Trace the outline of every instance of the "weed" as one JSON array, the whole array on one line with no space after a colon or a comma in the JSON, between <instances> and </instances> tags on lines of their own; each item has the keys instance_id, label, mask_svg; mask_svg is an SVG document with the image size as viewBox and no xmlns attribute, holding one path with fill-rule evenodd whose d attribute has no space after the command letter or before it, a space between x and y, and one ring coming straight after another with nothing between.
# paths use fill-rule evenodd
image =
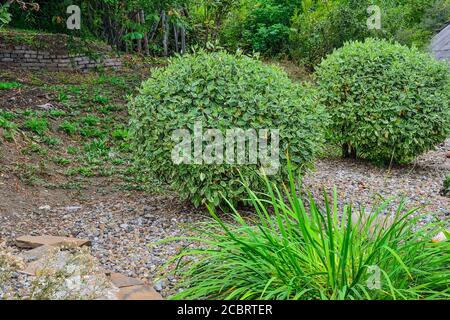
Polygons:
<instances>
[{"instance_id":1,"label":"weed","mask_svg":"<svg viewBox=\"0 0 450 320\"><path fill-rule=\"evenodd\" d=\"M67 153L71 155L75 155L79 153L79 149L77 147L73 146L68 146L67 149Z\"/></svg>"},{"instance_id":2,"label":"weed","mask_svg":"<svg viewBox=\"0 0 450 320\"><path fill-rule=\"evenodd\" d=\"M24 125L24 127L32 132L41 136L48 130L48 123L46 119L38 118L33 118L31 119L26 121Z\"/></svg>"},{"instance_id":3,"label":"weed","mask_svg":"<svg viewBox=\"0 0 450 320\"><path fill-rule=\"evenodd\" d=\"M0 116L0 128L8 129L12 130L17 128L17 125L1 115Z\"/></svg>"},{"instance_id":4,"label":"weed","mask_svg":"<svg viewBox=\"0 0 450 320\"><path fill-rule=\"evenodd\" d=\"M52 109L49 111L49 115L53 117L58 118L66 115L66 112L64 110L56 109Z\"/></svg>"},{"instance_id":5,"label":"weed","mask_svg":"<svg viewBox=\"0 0 450 320\"><path fill-rule=\"evenodd\" d=\"M109 102L109 98L101 95L97 95L92 98L92 102L98 104L105 105Z\"/></svg>"},{"instance_id":6,"label":"weed","mask_svg":"<svg viewBox=\"0 0 450 320\"><path fill-rule=\"evenodd\" d=\"M79 174L86 177L91 177L95 176L95 173L91 167L84 167L84 166L82 167L72 168L67 170L65 173L68 176L73 176Z\"/></svg>"},{"instance_id":7,"label":"weed","mask_svg":"<svg viewBox=\"0 0 450 320\"><path fill-rule=\"evenodd\" d=\"M86 126L95 126L99 124L100 123L100 119L97 117L93 115L88 115L81 118L79 119L80 123Z\"/></svg>"},{"instance_id":8,"label":"weed","mask_svg":"<svg viewBox=\"0 0 450 320\"><path fill-rule=\"evenodd\" d=\"M52 161L56 164L60 165L61 166L65 166L71 163L70 159L69 159L62 157L56 156L52 158Z\"/></svg>"},{"instance_id":9,"label":"weed","mask_svg":"<svg viewBox=\"0 0 450 320\"><path fill-rule=\"evenodd\" d=\"M61 140L60 139L55 137L46 136L42 138L43 143L44 143L50 146L57 146L61 144Z\"/></svg>"},{"instance_id":10,"label":"weed","mask_svg":"<svg viewBox=\"0 0 450 320\"><path fill-rule=\"evenodd\" d=\"M57 98L60 103L62 103L68 100L68 95L64 92L59 92Z\"/></svg>"},{"instance_id":11,"label":"weed","mask_svg":"<svg viewBox=\"0 0 450 320\"><path fill-rule=\"evenodd\" d=\"M60 124L59 129L66 133L66 134L71 135L75 134L77 132L78 128L76 123L68 122L70 121L65 120L64 122Z\"/></svg>"},{"instance_id":12,"label":"weed","mask_svg":"<svg viewBox=\"0 0 450 320\"><path fill-rule=\"evenodd\" d=\"M109 148L105 140L94 139L94 140L89 143L84 144L84 151L91 154L96 155L103 156L107 156L109 152Z\"/></svg>"},{"instance_id":13,"label":"weed","mask_svg":"<svg viewBox=\"0 0 450 320\"><path fill-rule=\"evenodd\" d=\"M14 82L0 82L0 90L7 90L16 88L20 88L22 85L20 83Z\"/></svg>"},{"instance_id":14,"label":"weed","mask_svg":"<svg viewBox=\"0 0 450 320\"><path fill-rule=\"evenodd\" d=\"M0 109L0 118L7 119L5 120L11 121L15 119L16 118L17 118L16 114L15 114L12 112L4 111Z\"/></svg>"},{"instance_id":15,"label":"weed","mask_svg":"<svg viewBox=\"0 0 450 320\"><path fill-rule=\"evenodd\" d=\"M128 137L128 130L124 129L115 129L111 134L114 139L119 140L126 140Z\"/></svg>"}]
</instances>

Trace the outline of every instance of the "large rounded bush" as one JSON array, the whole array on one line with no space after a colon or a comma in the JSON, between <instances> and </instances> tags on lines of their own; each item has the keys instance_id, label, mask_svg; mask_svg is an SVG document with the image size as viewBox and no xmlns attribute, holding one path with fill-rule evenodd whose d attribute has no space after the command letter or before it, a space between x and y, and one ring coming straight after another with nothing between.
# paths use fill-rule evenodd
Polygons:
<instances>
[{"instance_id":1,"label":"large rounded bush","mask_svg":"<svg viewBox=\"0 0 450 320\"><path fill-rule=\"evenodd\" d=\"M183 198L189 198L196 205L207 202L217 206L221 201L222 195L233 201L239 201L246 192L241 180L257 190L262 184L259 174L261 167L272 174L270 177L276 180L282 179L282 168L286 161L286 153L296 169L311 163L323 138L324 111L316 104L317 98L316 91L311 88L293 84L281 69L239 54L235 56L223 52L207 53L201 52L196 54L173 58L167 67L155 70L150 79L144 82L140 90L140 94L130 102L130 134L132 147L141 166L172 184ZM254 129L259 139L264 139L264 132L259 129L279 130L279 168L273 175L275 166L268 161L262 161L258 156L257 161L245 161L241 163L227 161L226 152L233 149L226 146L225 142L228 130L237 128L248 130ZM208 129L217 129L223 136L223 163L216 161L210 164L192 159L198 156L198 146L194 148L196 141L194 133L195 125L197 130L206 134ZM181 138L188 146L189 154L182 163L174 162L172 155L180 151ZM204 149L214 141L220 143L215 137L209 136L199 143ZM247 139L246 158L256 155L250 151ZM274 146L272 139L268 139L268 146ZM221 149L215 149L214 155L219 154ZM271 131L269 136L276 131Z\"/></svg>"},{"instance_id":2,"label":"large rounded bush","mask_svg":"<svg viewBox=\"0 0 450 320\"><path fill-rule=\"evenodd\" d=\"M378 162L407 163L446 139L449 133L450 119L450 81L448 65L434 60L428 54L397 44L393 44L383 40L368 39L364 42L356 42L348 43L327 57L319 66L316 74L322 97L331 117L333 139L344 146L344 152Z\"/></svg>"}]
</instances>

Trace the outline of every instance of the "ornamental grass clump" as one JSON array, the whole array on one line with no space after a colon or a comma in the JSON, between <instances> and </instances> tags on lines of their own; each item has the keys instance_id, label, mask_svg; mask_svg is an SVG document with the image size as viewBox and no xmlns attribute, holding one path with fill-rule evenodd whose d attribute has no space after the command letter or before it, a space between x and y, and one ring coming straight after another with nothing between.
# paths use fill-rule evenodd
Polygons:
<instances>
[{"instance_id":1,"label":"ornamental grass clump","mask_svg":"<svg viewBox=\"0 0 450 320\"><path fill-rule=\"evenodd\" d=\"M269 65L242 54L231 55L224 52L200 53L172 58L168 66L154 71L149 79L143 83L138 96L132 99L129 108L131 118L129 136L132 149L141 168L146 168L157 177L170 183L184 199L188 199L197 206L207 202L217 206L221 201L223 193L231 202L239 202L245 194L245 188L240 182L241 175L247 184L255 189L261 188L260 169L272 170L271 179L279 181L283 179L281 168L286 164L286 154L289 152L295 171L311 164L323 141L326 117L318 102L316 89L292 83L285 72L278 67ZM239 138L244 138L244 161L239 161L237 156L229 158L227 152L238 150ZM260 148L264 139L267 144L270 161L266 162ZM183 161L175 162L173 156L178 149L183 149ZM243 130L233 138L231 147L227 144L229 133L235 130ZM250 145L257 141L257 150L253 152ZM212 155L210 163L204 159L207 153ZM273 139L277 133L278 143Z\"/></svg>"},{"instance_id":2,"label":"ornamental grass clump","mask_svg":"<svg viewBox=\"0 0 450 320\"><path fill-rule=\"evenodd\" d=\"M176 263L177 267L173 273L180 277L177 288L179 292L171 298L178 299L326 299L450 299L450 241L434 243L430 240L442 228L440 224L423 226L417 225L418 219L414 216L415 210L407 210L402 202L391 216L385 214L391 206L389 200L367 211L363 209L356 210L350 205L340 205L335 190L331 201L324 194L324 204L320 206L311 196L304 202L298 192L298 188L291 174L289 185L280 188L266 180L267 190L266 194L256 194L248 189L248 195L253 206L254 216L242 215L233 208L233 221L224 222L211 208L213 219L198 227L196 236L189 238L193 244L168 263Z\"/></svg>"},{"instance_id":3,"label":"ornamental grass clump","mask_svg":"<svg viewBox=\"0 0 450 320\"><path fill-rule=\"evenodd\" d=\"M316 76L323 101L331 117L331 134L332 140L342 145L344 154L358 157L381 163L397 163L402 164L411 162L417 157L445 140L450 134L450 76L448 63L438 62L429 55L414 48L410 48L383 40L368 39L364 42L349 42L323 60L317 69Z\"/></svg>"}]
</instances>

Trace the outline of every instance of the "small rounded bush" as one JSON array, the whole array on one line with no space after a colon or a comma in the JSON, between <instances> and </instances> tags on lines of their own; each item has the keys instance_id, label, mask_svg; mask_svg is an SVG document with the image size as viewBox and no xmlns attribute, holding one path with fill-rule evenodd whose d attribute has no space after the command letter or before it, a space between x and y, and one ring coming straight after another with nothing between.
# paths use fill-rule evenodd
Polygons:
<instances>
[{"instance_id":1,"label":"small rounded bush","mask_svg":"<svg viewBox=\"0 0 450 320\"><path fill-rule=\"evenodd\" d=\"M445 140L449 133L450 119L450 81L448 64L436 61L427 54L395 43L390 43L383 40L368 39L364 42L351 42L336 50L318 65L316 75L322 97L331 117L331 136L345 148L343 152L380 163L397 163L402 164L411 162L418 156Z\"/></svg>"},{"instance_id":2,"label":"small rounded bush","mask_svg":"<svg viewBox=\"0 0 450 320\"><path fill-rule=\"evenodd\" d=\"M232 202L240 202L245 194L245 188L242 182L258 190L264 183L260 176L260 168L264 167L266 172L277 169L268 177L275 180L281 180L287 153L295 170L311 163L323 140L324 124L324 111L317 103L317 95L313 88L294 84L279 67L271 66L241 54L231 55L224 52L200 53L172 58L168 66L154 71L150 79L143 83L138 96L131 100L129 107L130 115L130 137L131 145L140 166L171 184L184 199L188 198L197 206L205 202L217 207L225 197ZM271 137L275 130L279 130L279 155L271 161L262 161L258 142L258 161L250 161L249 157L255 155L248 146L250 139L246 140L246 161L227 161L226 152L234 149L225 143L229 131L237 128L242 129L246 133L254 131L259 139L264 138L263 129L272 130L265 135ZM208 129L214 129L223 135L223 153L217 148L213 155L222 154L223 162L215 161L211 164L195 160L198 155L204 155L213 140L220 145L220 138L205 137ZM173 160L173 153L179 153L182 141L186 142L183 155L188 154L181 163ZM197 142L195 132L203 133L203 139ZM268 147L275 146L273 139L267 138ZM181 133L182 139L176 133ZM198 154L198 144L201 148Z\"/></svg>"}]
</instances>

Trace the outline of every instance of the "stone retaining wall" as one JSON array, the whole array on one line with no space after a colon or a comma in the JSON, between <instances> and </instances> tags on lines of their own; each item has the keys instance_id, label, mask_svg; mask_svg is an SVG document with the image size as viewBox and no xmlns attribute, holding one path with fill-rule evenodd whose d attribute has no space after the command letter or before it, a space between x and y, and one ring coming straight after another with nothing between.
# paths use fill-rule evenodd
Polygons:
<instances>
[{"instance_id":1,"label":"stone retaining wall","mask_svg":"<svg viewBox=\"0 0 450 320\"><path fill-rule=\"evenodd\" d=\"M62 53L58 53L56 54L40 49L31 48L25 45L4 44L0 43L0 67L5 66L16 67L35 70L40 69L57 70L62 71L77 70L85 72L96 67L116 68L121 66L121 61L117 58L106 56L106 55L100 58L92 58L85 55L74 55Z\"/></svg>"}]
</instances>

